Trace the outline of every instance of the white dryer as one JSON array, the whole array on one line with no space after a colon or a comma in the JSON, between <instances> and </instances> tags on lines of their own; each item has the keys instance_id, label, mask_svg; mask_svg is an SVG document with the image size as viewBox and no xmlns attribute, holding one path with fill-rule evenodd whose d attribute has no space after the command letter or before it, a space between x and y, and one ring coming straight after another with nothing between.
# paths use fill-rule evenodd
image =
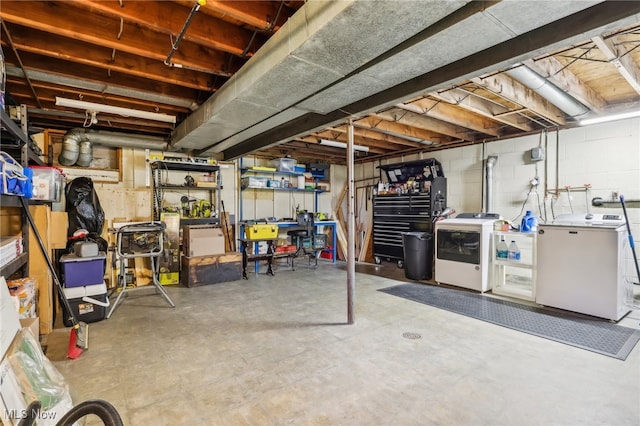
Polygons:
<instances>
[{"instance_id":1,"label":"white dryer","mask_svg":"<svg viewBox=\"0 0 640 426\"><path fill-rule=\"evenodd\" d=\"M491 251L491 238L494 222L500 219L500 215L493 213L462 213L454 218L445 219L435 223L436 242L435 247L435 282L448 284L481 292L485 292L491 289L491 284L489 278L489 271Z\"/></svg>"},{"instance_id":2,"label":"white dryer","mask_svg":"<svg viewBox=\"0 0 640 426\"><path fill-rule=\"evenodd\" d=\"M540 304L616 321L618 321L630 311L629 303L632 291L631 284L625 281L625 254L628 249L628 235L623 217L619 215L587 214L578 215L559 215L552 224L543 224L538 226L537 251L537 284L535 301Z\"/></svg>"}]
</instances>

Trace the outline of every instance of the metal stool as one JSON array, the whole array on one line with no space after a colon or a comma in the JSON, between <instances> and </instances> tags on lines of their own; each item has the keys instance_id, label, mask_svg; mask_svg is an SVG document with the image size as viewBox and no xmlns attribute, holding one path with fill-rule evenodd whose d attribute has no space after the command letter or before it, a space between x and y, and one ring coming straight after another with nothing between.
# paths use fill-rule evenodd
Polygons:
<instances>
[{"instance_id":1,"label":"metal stool","mask_svg":"<svg viewBox=\"0 0 640 426\"><path fill-rule=\"evenodd\" d=\"M158 292L167 302L172 307L176 307L164 288L160 283L158 279L159 267L159 259L163 253L165 224L162 222L147 222L125 225L117 230L115 251L119 260L119 270L117 280L117 289L119 293L106 316L108 319L122 300L122 296L129 291L143 289L149 286L138 287L131 289L127 289L126 270L126 263L128 259L141 258L150 258L152 273L152 282Z\"/></svg>"}]
</instances>

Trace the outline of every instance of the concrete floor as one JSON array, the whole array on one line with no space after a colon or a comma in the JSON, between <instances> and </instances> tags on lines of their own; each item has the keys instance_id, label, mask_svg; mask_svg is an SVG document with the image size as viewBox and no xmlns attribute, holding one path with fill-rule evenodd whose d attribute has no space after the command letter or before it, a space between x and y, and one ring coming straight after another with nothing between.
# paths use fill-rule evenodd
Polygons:
<instances>
[{"instance_id":1,"label":"concrete floor","mask_svg":"<svg viewBox=\"0 0 640 426\"><path fill-rule=\"evenodd\" d=\"M428 425L640 425L640 346L622 361L375 291L407 280L394 263L356 266L355 324L347 325L346 264L322 262L317 269L277 270L275 276L249 274L249 279L194 288L166 287L177 306L174 310L150 290L132 293L108 320L90 324L90 348L78 360L64 360L69 331L62 328L48 336L47 354L68 381L75 404L86 399L106 399L117 408L126 425ZM640 315L636 310L624 319L626 325L640 327ZM419 334L417 340L403 337L403 333Z\"/></svg>"}]
</instances>

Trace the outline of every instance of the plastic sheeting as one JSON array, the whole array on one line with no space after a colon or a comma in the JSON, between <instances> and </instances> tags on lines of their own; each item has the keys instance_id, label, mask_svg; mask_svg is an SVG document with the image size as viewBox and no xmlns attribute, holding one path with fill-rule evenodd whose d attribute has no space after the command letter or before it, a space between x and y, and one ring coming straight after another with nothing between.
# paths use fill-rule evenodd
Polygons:
<instances>
[{"instance_id":1,"label":"plastic sheeting","mask_svg":"<svg viewBox=\"0 0 640 426\"><path fill-rule=\"evenodd\" d=\"M105 216L91 178L85 177L77 177L67 184L66 195L66 209L68 216L68 227L67 236L71 238L77 230L85 229L88 233L86 240L97 242L100 251L106 251L108 244L101 236L105 220ZM72 249L73 244L79 240L69 239L68 249Z\"/></svg>"}]
</instances>

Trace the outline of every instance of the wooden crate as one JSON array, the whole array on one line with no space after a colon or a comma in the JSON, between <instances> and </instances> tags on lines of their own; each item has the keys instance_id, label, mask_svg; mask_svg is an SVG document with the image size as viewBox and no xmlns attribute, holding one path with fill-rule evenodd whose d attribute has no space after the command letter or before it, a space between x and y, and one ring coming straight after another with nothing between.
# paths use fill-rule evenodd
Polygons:
<instances>
[{"instance_id":1,"label":"wooden crate","mask_svg":"<svg viewBox=\"0 0 640 426\"><path fill-rule=\"evenodd\" d=\"M182 256L181 284L186 287L194 287L198 286L238 280L242 280L242 254L234 252L216 255L195 257Z\"/></svg>"}]
</instances>

